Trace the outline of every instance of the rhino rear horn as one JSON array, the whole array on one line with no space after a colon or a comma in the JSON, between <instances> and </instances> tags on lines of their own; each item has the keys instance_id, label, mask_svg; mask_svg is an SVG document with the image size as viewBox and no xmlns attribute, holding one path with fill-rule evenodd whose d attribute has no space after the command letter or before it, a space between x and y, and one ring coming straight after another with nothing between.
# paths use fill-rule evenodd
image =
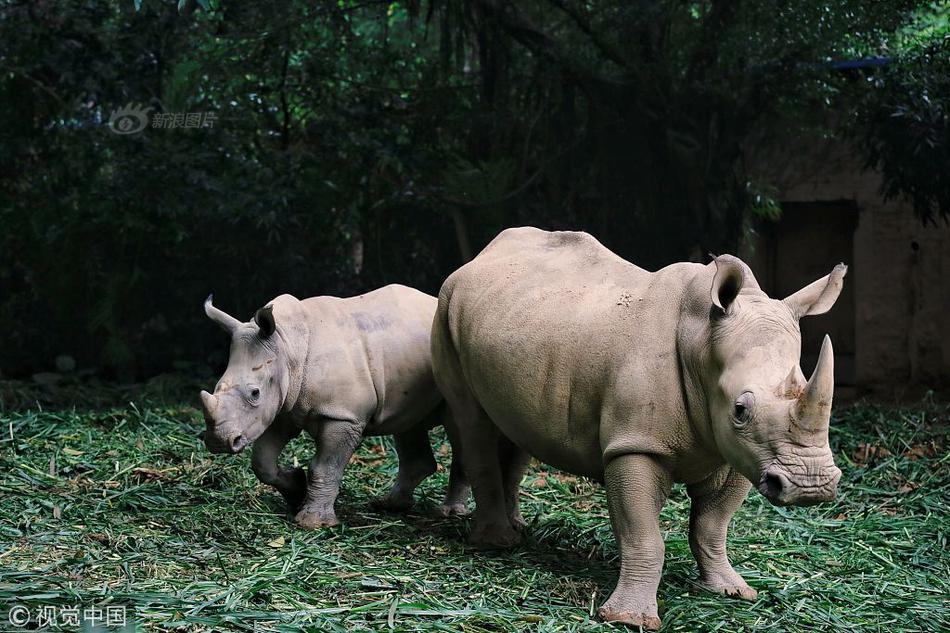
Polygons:
<instances>
[{"instance_id":1,"label":"rhino rear horn","mask_svg":"<svg viewBox=\"0 0 950 633\"><path fill-rule=\"evenodd\" d=\"M270 304L259 309L255 315L254 319L259 328L259 334L260 338L265 339L269 338L276 331L276 325L273 313L273 306Z\"/></svg>"},{"instance_id":2,"label":"rhino rear horn","mask_svg":"<svg viewBox=\"0 0 950 633\"><path fill-rule=\"evenodd\" d=\"M219 324L228 334L232 334L240 324L238 320L213 305L213 294L209 294L204 303L204 309L207 316L213 321Z\"/></svg>"},{"instance_id":3,"label":"rhino rear horn","mask_svg":"<svg viewBox=\"0 0 950 633\"><path fill-rule=\"evenodd\" d=\"M829 336L825 335L816 366L798 402L798 419L802 425L817 430L826 425L830 412L834 390L834 362L833 347Z\"/></svg>"}]
</instances>

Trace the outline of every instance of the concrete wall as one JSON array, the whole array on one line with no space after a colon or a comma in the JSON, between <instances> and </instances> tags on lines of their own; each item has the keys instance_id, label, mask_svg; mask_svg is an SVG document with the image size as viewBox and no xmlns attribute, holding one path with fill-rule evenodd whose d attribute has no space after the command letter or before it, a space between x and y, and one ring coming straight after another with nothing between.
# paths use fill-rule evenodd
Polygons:
<instances>
[{"instance_id":1,"label":"concrete wall","mask_svg":"<svg viewBox=\"0 0 950 633\"><path fill-rule=\"evenodd\" d=\"M881 196L879 174L864 170L844 144L824 142L800 152L759 162L761 177L777 185L781 202L853 202L859 212L853 247L854 259L845 283L855 284L855 377L857 386L899 395L910 387L947 388L950 384L950 227L942 223L938 226L924 226L915 217L909 204L902 200L885 201Z\"/></svg>"}]
</instances>

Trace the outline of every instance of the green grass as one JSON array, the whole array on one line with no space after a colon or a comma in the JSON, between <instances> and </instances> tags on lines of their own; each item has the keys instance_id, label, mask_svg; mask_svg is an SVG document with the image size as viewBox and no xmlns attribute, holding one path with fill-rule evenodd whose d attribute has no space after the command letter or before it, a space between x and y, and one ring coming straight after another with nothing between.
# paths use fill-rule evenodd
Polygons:
<instances>
[{"instance_id":1,"label":"green grass","mask_svg":"<svg viewBox=\"0 0 950 633\"><path fill-rule=\"evenodd\" d=\"M468 519L433 519L427 512L438 502L447 477L443 471L422 485L419 510L400 517L371 510L368 500L387 489L396 468L389 441L367 440L348 469L337 508L344 527L305 533L291 525L278 494L254 480L247 455L219 458L206 453L196 436L202 421L191 406L148 405L143 401L116 408L48 411L20 409L0 414L0 618L13 604L129 604L141 629L218 630L326 630L567 631L612 628L590 617L616 582L618 563L601 487L586 481L533 468L523 485L524 512L529 524L527 544L507 553L487 554L465 545ZM662 516L668 551L659 595L665 631L950 630L950 556L947 552L950 487L948 407L924 402L911 410L862 405L837 411L831 439L844 474L838 502L806 509L775 509L754 492L735 518L729 542L733 564L760 593L758 602L746 603L694 592L695 567L686 542L688 507L684 490L677 486ZM298 439L289 449L303 463L310 456L307 442ZM858 447L886 448L865 460Z\"/></svg>"}]
</instances>

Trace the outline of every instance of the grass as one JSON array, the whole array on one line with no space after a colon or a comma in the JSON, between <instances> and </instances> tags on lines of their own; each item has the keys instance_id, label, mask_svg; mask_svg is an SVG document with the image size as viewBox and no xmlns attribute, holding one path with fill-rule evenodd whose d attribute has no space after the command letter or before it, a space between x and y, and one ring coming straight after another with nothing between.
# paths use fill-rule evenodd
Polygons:
<instances>
[{"instance_id":1,"label":"grass","mask_svg":"<svg viewBox=\"0 0 950 633\"><path fill-rule=\"evenodd\" d=\"M320 630L573 631L612 628L591 618L616 581L618 563L601 487L535 466L523 484L524 513L529 522L527 544L507 553L487 554L466 546L467 519L435 519L427 513L438 501L447 479L443 471L422 485L419 510L400 517L371 510L368 500L386 490L396 470L389 440L368 439L348 469L337 509L345 526L317 533L294 529L277 493L254 480L247 455L220 458L206 453L196 436L202 421L192 406L132 402L118 407L61 410L17 409L0 414L0 623L11 605L128 604L142 630ZM949 408L926 401L913 408L893 409L866 404L838 410L832 431L833 449L844 474L838 502L805 509L775 509L754 492L735 517L729 543L733 563L761 596L754 604L694 592L695 567L686 542L688 507L684 490L677 486L662 516L667 545L666 564L658 595L665 631L950 630L950 556L947 552L950 499ZM297 440L288 450L303 463L310 456L306 441Z\"/></svg>"}]
</instances>

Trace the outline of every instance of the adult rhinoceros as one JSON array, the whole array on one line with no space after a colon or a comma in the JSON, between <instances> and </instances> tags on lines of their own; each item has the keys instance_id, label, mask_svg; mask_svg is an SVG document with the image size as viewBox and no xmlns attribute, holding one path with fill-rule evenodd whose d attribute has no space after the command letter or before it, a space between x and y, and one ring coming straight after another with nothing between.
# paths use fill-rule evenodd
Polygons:
<instances>
[{"instance_id":1,"label":"adult rhinoceros","mask_svg":"<svg viewBox=\"0 0 950 633\"><path fill-rule=\"evenodd\" d=\"M760 289L748 266L736 257L722 254L709 264L678 263L651 273L621 259L588 234L520 228L504 231L473 260L452 274L442 286L432 336L434 373L459 427L466 470L477 501L471 540L500 547L519 541L518 487L529 454L556 467L605 482L610 516L622 560L619 583L599 612L601 619L658 628L656 593L665 551L657 516L674 482L685 483L692 503L688 541L699 566L701 584L712 591L752 600L757 595L731 567L726 554L726 533L731 518L753 485L775 505L807 505L835 498L839 473L827 441L833 386L832 344L826 336L815 371L807 383L799 366L801 339L798 319L829 311L841 291L845 265L783 300L772 300Z\"/></svg>"},{"instance_id":2,"label":"adult rhinoceros","mask_svg":"<svg viewBox=\"0 0 950 633\"><path fill-rule=\"evenodd\" d=\"M437 469L426 431L441 422L442 400L432 377L429 336L436 298L406 286L392 285L351 298L320 296L302 300L283 294L259 310L251 322L241 322L213 305L210 296L205 303L205 313L228 333L231 339L230 361L213 394L200 392L206 420L205 443L213 453L237 453L253 443L252 467L259 480L276 487L296 512L295 523L309 529L337 524L334 504L345 467L364 435L394 435L399 467L396 483L378 505L397 511L411 506L414 488ZM304 430L316 440L317 450L308 470L280 467L277 462L284 446ZM464 514L469 490L458 459L453 459L448 492L440 510L442 514Z\"/></svg>"}]
</instances>

